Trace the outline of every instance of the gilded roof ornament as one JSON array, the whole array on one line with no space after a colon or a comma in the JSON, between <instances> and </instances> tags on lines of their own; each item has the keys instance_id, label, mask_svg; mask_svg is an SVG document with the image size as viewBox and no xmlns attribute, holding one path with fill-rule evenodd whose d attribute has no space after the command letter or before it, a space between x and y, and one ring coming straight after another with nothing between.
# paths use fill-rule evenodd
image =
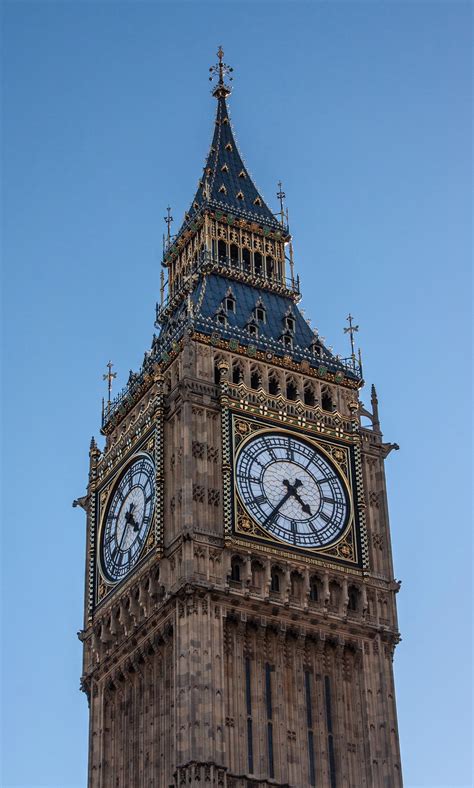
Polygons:
<instances>
[{"instance_id":1,"label":"gilded roof ornament","mask_svg":"<svg viewBox=\"0 0 474 788\"><path fill-rule=\"evenodd\" d=\"M231 94L232 87L224 82L224 78L233 72L233 68L231 67L223 61L224 51L220 45L217 53L218 59L218 63L213 66L211 66L209 70L211 74L209 80L211 81L215 78L217 78L217 83L211 94L216 98L225 98ZM233 78L229 75L229 81L231 82Z\"/></svg>"}]
</instances>

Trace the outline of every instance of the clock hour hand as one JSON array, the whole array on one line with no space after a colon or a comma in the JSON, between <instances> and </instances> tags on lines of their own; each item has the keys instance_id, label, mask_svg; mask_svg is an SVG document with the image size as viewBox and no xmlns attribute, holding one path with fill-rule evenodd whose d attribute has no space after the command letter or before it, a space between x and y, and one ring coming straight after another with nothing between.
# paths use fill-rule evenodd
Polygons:
<instances>
[{"instance_id":1,"label":"clock hour hand","mask_svg":"<svg viewBox=\"0 0 474 788\"><path fill-rule=\"evenodd\" d=\"M293 485L287 479L283 480L283 484L287 487L289 494L293 496L301 506L303 512L312 516L312 511L308 504L304 503L299 494L297 490L302 484L301 480L296 479Z\"/></svg>"},{"instance_id":2,"label":"clock hour hand","mask_svg":"<svg viewBox=\"0 0 474 788\"><path fill-rule=\"evenodd\" d=\"M135 505L133 502L130 505L130 509L125 514L125 520L127 525L132 525L135 532L139 531L139 525L135 519L132 512Z\"/></svg>"}]
</instances>

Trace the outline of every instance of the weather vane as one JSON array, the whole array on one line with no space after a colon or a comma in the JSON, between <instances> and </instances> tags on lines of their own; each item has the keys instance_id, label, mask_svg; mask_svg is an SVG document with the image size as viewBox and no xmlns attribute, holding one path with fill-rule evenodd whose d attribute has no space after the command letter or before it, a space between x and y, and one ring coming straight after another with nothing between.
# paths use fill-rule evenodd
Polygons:
<instances>
[{"instance_id":1,"label":"weather vane","mask_svg":"<svg viewBox=\"0 0 474 788\"><path fill-rule=\"evenodd\" d=\"M284 201L286 197L285 193L282 189L282 183L280 180L278 183L279 190L277 193L277 198L280 202L280 219L282 227L284 227L285 221L285 216Z\"/></svg>"},{"instance_id":2,"label":"weather vane","mask_svg":"<svg viewBox=\"0 0 474 788\"><path fill-rule=\"evenodd\" d=\"M344 333L348 333L350 335L351 349L351 357L353 362L355 363L355 355L354 338L354 334L359 331L359 325L353 325L353 316L349 313L348 317L346 318L350 326L344 328Z\"/></svg>"},{"instance_id":3,"label":"weather vane","mask_svg":"<svg viewBox=\"0 0 474 788\"><path fill-rule=\"evenodd\" d=\"M111 401L112 381L117 377L117 373L112 372L113 363L109 360L107 364L108 372L103 375L103 380L106 380L108 384L108 405L110 406Z\"/></svg>"},{"instance_id":4,"label":"weather vane","mask_svg":"<svg viewBox=\"0 0 474 788\"><path fill-rule=\"evenodd\" d=\"M231 74L234 69L223 61L224 51L220 45L217 54L219 62L209 68L211 75L208 80L212 81L216 77L218 81L217 84L213 91L213 95L217 98L224 98L230 94L231 90L230 86L226 85L224 81L224 77ZM233 77L229 76L229 81L232 81Z\"/></svg>"}]
</instances>

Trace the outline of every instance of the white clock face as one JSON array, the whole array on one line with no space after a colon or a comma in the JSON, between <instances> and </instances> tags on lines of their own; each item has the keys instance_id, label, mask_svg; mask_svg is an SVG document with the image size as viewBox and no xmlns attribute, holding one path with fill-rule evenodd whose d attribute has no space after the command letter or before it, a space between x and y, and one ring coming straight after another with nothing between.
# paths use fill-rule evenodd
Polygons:
<instances>
[{"instance_id":1,"label":"white clock face","mask_svg":"<svg viewBox=\"0 0 474 788\"><path fill-rule=\"evenodd\" d=\"M290 434L277 432L257 435L245 442L238 454L236 465L236 484L241 501L250 516L269 534L284 542L299 548L320 548L329 546L340 538L347 525L349 514L349 503L346 488L339 474L326 456L311 444Z\"/></svg>"},{"instance_id":2,"label":"white clock face","mask_svg":"<svg viewBox=\"0 0 474 788\"><path fill-rule=\"evenodd\" d=\"M101 565L104 576L110 582L117 582L127 575L137 562L139 558L150 528L154 502L154 464L147 455L141 455L129 465L119 480L107 510L101 537Z\"/></svg>"}]
</instances>

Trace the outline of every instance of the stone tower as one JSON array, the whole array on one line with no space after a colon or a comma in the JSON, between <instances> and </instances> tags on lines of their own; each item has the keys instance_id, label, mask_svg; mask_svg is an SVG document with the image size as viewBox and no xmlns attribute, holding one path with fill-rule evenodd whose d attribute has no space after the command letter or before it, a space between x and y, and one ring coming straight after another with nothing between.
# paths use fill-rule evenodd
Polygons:
<instances>
[{"instance_id":1,"label":"stone tower","mask_svg":"<svg viewBox=\"0 0 474 788\"><path fill-rule=\"evenodd\" d=\"M394 580L383 460L395 445L383 442L374 387L369 411L359 401L363 373L353 351L349 360L333 355L299 312L300 284L294 273L292 244L280 186L281 212L271 213L239 155L228 113L228 71L220 49L214 92L217 108L212 144L196 195L176 236L169 234L162 262L167 279L156 314L157 333L140 369L102 413L103 451L91 440L87 495L77 501L87 512L84 648L82 685L90 706L89 788L168 788L172 786L394 788L402 785L392 662L398 635L395 596L400 584Z\"/></svg>"}]
</instances>

